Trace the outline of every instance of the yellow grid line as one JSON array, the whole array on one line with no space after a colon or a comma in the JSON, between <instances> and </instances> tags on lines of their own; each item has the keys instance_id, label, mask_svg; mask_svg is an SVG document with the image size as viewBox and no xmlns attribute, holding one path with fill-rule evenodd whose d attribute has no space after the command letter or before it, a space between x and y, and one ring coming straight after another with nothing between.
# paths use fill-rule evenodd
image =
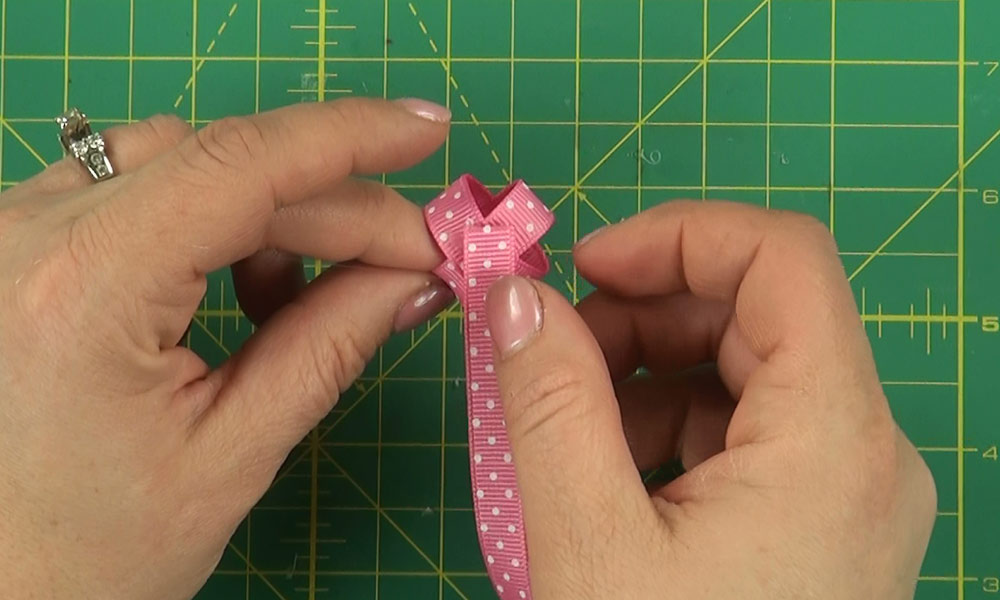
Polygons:
<instances>
[{"instance_id":1,"label":"yellow grid line","mask_svg":"<svg viewBox=\"0 0 1000 600\"><path fill-rule=\"evenodd\" d=\"M954 181L1000 136L1000 129L997 129L963 164L916 209L874 250L864 260L849 276L849 280L854 280L876 257L880 255L887 246L904 230ZM959 248L963 244L960 239ZM963 192L958 196L964 196ZM964 204L965 200L959 200Z\"/></svg>"},{"instance_id":2,"label":"yellow grid line","mask_svg":"<svg viewBox=\"0 0 1000 600\"><path fill-rule=\"evenodd\" d=\"M358 398L352 404L339 414L338 418L320 435L320 443L332 431L375 389L380 386L393 371L439 326L445 322L444 316L440 316L426 326L426 330L418 337L414 338L410 345L377 379L373 381L373 385L360 394ZM272 483L272 487L279 481L290 473L298 463L302 461L308 452L303 452L296 458L288 462L283 471L279 472Z\"/></svg>"},{"instance_id":3,"label":"yellow grid line","mask_svg":"<svg viewBox=\"0 0 1000 600\"><path fill-rule=\"evenodd\" d=\"M508 162L510 175L506 177L509 180L513 179L514 167L514 130L515 126L514 111L515 54L515 34L516 12L516 0L510 0L511 9L510 16L510 38L509 42L510 46L509 67L509 128Z\"/></svg>"},{"instance_id":4,"label":"yellow grid line","mask_svg":"<svg viewBox=\"0 0 1000 600\"><path fill-rule=\"evenodd\" d=\"M340 471L344 479L350 483L371 505L378 513L384 519L397 530L397 531L434 570L442 582L447 583L458 596L464 600L470 600L442 568L431 559L405 531L367 492L339 463L326 449L320 446L320 450L331 464ZM444 517L443 512L438 516L443 524Z\"/></svg>"},{"instance_id":5,"label":"yellow grid line","mask_svg":"<svg viewBox=\"0 0 1000 600\"><path fill-rule=\"evenodd\" d=\"M770 210L771 204L771 152L772 142L771 138L772 118L772 27L773 23L772 14L772 6L769 2L767 9L766 40L766 60L765 137L765 207Z\"/></svg>"},{"instance_id":6,"label":"yellow grid line","mask_svg":"<svg viewBox=\"0 0 1000 600\"><path fill-rule=\"evenodd\" d=\"M579 182L580 162L580 101L581 95L580 91L581 85L581 0L576 0L575 25L575 44L574 83L575 87L574 98L574 181ZM562 199L563 200L571 194L573 195L573 240L579 240L581 236L579 230L579 212L580 192L579 188L571 188ZM571 284L567 286L574 304L578 303L579 273L574 263L573 267ZM559 201L550 209L554 212L562 201Z\"/></svg>"},{"instance_id":7,"label":"yellow grid line","mask_svg":"<svg viewBox=\"0 0 1000 600\"><path fill-rule=\"evenodd\" d=\"M553 205L552 210L556 209L571 195L578 191L581 185L591 176L624 145L633 134L642 126L684 86L699 70L703 69L709 60L717 53L736 35L771 1L763 0L704 58L698 61L696 65L639 121L589 170L581 177L575 177L575 182L566 193Z\"/></svg>"},{"instance_id":8,"label":"yellow grid line","mask_svg":"<svg viewBox=\"0 0 1000 600\"><path fill-rule=\"evenodd\" d=\"M7 4L6 0L0 0L0 129L2 129L2 124L6 123L5 116L6 63L6 43L7 39L6 32L7 27L6 12ZM4 163L3 158L3 134L0 130L0 195L2 195L2 188L3 184L2 177Z\"/></svg>"},{"instance_id":9,"label":"yellow grid line","mask_svg":"<svg viewBox=\"0 0 1000 600\"><path fill-rule=\"evenodd\" d=\"M245 563L247 569L258 577L275 595L280 600L288 600L271 582L260 569L259 569L250 561L248 556L243 554L232 542L228 542L228 547L233 553Z\"/></svg>"},{"instance_id":10,"label":"yellow grid line","mask_svg":"<svg viewBox=\"0 0 1000 600\"><path fill-rule=\"evenodd\" d=\"M644 57L644 49L645 9L644 0L639 0L638 34L638 56L637 107L636 120L640 120L643 113ZM641 126L637 132L637 146L639 154L639 160L637 160L636 212L642 212L642 188L644 164L641 158L644 152L643 139L643 130Z\"/></svg>"},{"instance_id":11,"label":"yellow grid line","mask_svg":"<svg viewBox=\"0 0 1000 600\"><path fill-rule=\"evenodd\" d=\"M311 471L310 488L309 550L308 600L315 600L316 596L318 525L319 450L320 442L318 425L310 433L310 467ZM316 94L318 102L325 102L326 64L326 38L327 0L317 0L317 89ZM322 261L318 258L314 258L314 276L319 277L322 271Z\"/></svg>"},{"instance_id":12,"label":"yellow grid line","mask_svg":"<svg viewBox=\"0 0 1000 600\"><path fill-rule=\"evenodd\" d=\"M69 104L68 98L69 94L69 88L70 76L69 72L70 54L70 28L71 0L65 0L64 5L64 43L63 64L64 68L63 105L63 111L68 110Z\"/></svg>"},{"instance_id":13,"label":"yellow grid line","mask_svg":"<svg viewBox=\"0 0 1000 600\"><path fill-rule=\"evenodd\" d=\"M29 152L43 167L47 167L49 164L33 146L18 132L14 128L7 119L0 118L0 124L10 132Z\"/></svg>"},{"instance_id":14,"label":"yellow grid line","mask_svg":"<svg viewBox=\"0 0 1000 600\"><path fill-rule=\"evenodd\" d=\"M955 67L963 63L953 60L870 60L840 59L834 62L838 65L867 66L914 66ZM255 57L243 55L195 54L197 60L232 62L254 62ZM684 64L697 65L703 59L699 56L686 58L644 58L644 64ZM5 54L3 58L14 60L63 60L64 54ZM136 56L137 61L162 62L177 61L186 62L190 60L190 54L178 55L144 55ZM774 58L771 63L785 65L831 65L830 59L782 59ZM735 58L716 58L709 61L714 64L765 65L767 59ZM70 60L119 61L127 58L126 54L112 55L70 54ZM637 64L637 60L633 58L581 58L581 64ZM508 56L498 57L454 57L452 61L462 63L506 63L510 60ZM575 63L575 58L553 58L515 57L515 63ZM262 57L262 62L295 62L312 63L313 57L270 55ZM389 57L389 63L425 63L440 62L439 58L421 57ZM348 63L383 62L381 57L338 56L338 61ZM990 67L988 74L996 70L1000 63L996 61L965 61L965 67ZM317 42L306 42L311 46Z\"/></svg>"},{"instance_id":15,"label":"yellow grid line","mask_svg":"<svg viewBox=\"0 0 1000 600\"><path fill-rule=\"evenodd\" d=\"M309 532L308 543L309 547L308 568L308 600L315 600L317 588L316 584L317 570L318 522L319 498L319 475L318 471L320 447L317 427L313 428L309 435L310 461L310 487Z\"/></svg>"},{"instance_id":16,"label":"yellow grid line","mask_svg":"<svg viewBox=\"0 0 1000 600\"><path fill-rule=\"evenodd\" d=\"M863 315L862 322L890 323L900 323L913 324L917 323L928 324L942 323L946 324L959 323L978 323L979 317L971 315L965 315L961 317L955 315L917 314L913 313L903 314L893 314L881 313L876 315Z\"/></svg>"},{"instance_id":17,"label":"yellow grid line","mask_svg":"<svg viewBox=\"0 0 1000 600\"><path fill-rule=\"evenodd\" d=\"M449 84L455 92L459 94L459 99L463 105L467 109L474 124L478 129L490 155L508 183L511 179L510 173L501 161L488 135L472 108L467 97L460 90L459 83L452 73L451 66L453 60L450 49L450 38L451 34L450 25L450 0L448 5L448 23L446 27L446 34L449 38L446 58L441 58L439 49L428 29L420 16L416 7L411 1L407 3L410 12L417 21L419 26L434 54L439 56L436 60L446 72L446 88ZM446 102L450 108L451 90L446 93ZM445 163L449 162L446 158Z\"/></svg>"},{"instance_id":18,"label":"yellow grid line","mask_svg":"<svg viewBox=\"0 0 1000 600\"><path fill-rule=\"evenodd\" d=\"M255 49L254 64L255 68L254 79L254 88L255 92L254 99L254 112L259 114L260 108L261 70L261 6L262 0L256 0L256 5L255 30L256 34L255 39Z\"/></svg>"},{"instance_id":19,"label":"yellow grid line","mask_svg":"<svg viewBox=\"0 0 1000 600\"><path fill-rule=\"evenodd\" d=\"M958 112L957 161L958 166L957 177L958 192L957 203L957 247L958 255L956 263L957 281L956 292L957 318L964 322L965 312L964 281L965 257L965 230L964 226L965 212L965 169L967 165L965 159L965 67L961 66L964 62L966 54L966 0L958 0L958 73L957 108ZM957 548L957 600L965 600L965 540L964 536L965 518L964 480L965 476L964 451L956 454L957 474L956 478L957 504L956 544ZM965 337L964 327L960 325L957 329L957 341L956 345L957 363L956 375L957 383L956 397L957 401L957 411L956 441L960 450L964 447L965 439L964 422L965 416L964 349ZM930 341L928 324L928 350ZM928 295L928 313L930 300Z\"/></svg>"},{"instance_id":20,"label":"yellow grid line","mask_svg":"<svg viewBox=\"0 0 1000 600\"><path fill-rule=\"evenodd\" d=\"M829 151L830 155L829 160L829 227L831 235L835 235L835 221L836 217L835 200L836 193L835 188L835 163L836 83L836 70L837 4L836 0L831 0L830 19L831 19L830 36L830 98Z\"/></svg>"},{"instance_id":21,"label":"yellow grid line","mask_svg":"<svg viewBox=\"0 0 1000 600\"><path fill-rule=\"evenodd\" d=\"M707 108L708 86L708 41L709 7L708 0L702 0L702 58L701 62L702 88L701 119L701 192L700 196L703 201L707 199L707 138L708 124Z\"/></svg>"},{"instance_id":22,"label":"yellow grid line","mask_svg":"<svg viewBox=\"0 0 1000 600\"><path fill-rule=\"evenodd\" d=\"M849 129L853 128L870 129L958 129L957 124L951 123L835 123L834 128ZM829 124L825 122L768 122L711 121L706 124L710 127L754 127L765 128L769 125L773 127L829 129ZM652 121L644 123L643 127L699 127L703 124L699 121ZM575 126L575 121L518 120L512 123L516 126L530 125L541 126ZM465 121L456 118L451 125L470 125L509 126L509 121L476 120ZM581 126L635 126L635 121L580 121ZM51 123L52 118L34 117L12 117L8 119L12 123ZM105 123L129 123L128 118L103 118L98 120ZM315 90L296 89L289 91L315 93ZM198 118L197 123L206 123L212 120Z\"/></svg>"},{"instance_id":23,"label":"yellow grid line","mask_svg":"<svg viewBox=\"0 0 1000 600\"><path fill-rule=\"evenodd\" d=\"M190 122L193 127L197 123L196 106L196 95L198 64L196 57L197 50L198 28L198 0L192 0L192 9L191 54L190 58L191 64L190 86L185 85L185 90L189 88L191 92Z\"/></svg>"},{"instance_id":24,"label":"yellow grid line","mask_svg":"<svg viewBox=\"0 0 1000 600\"><path fill-rule=\"evenodd\" d=\"M128 47L128 80L126 116L126 122L132 123L134 116L133 112L134 98L134 42L135 20L135 0L129 0L129 29L128 34L129 38Z\"/></svg>"},{"instance_id":25,"label":"yellow grid line","mask_svg":"<svg viewBox=\"0 0 1000 600\"><path fill-rule=\"evenodd\" d=\"M194 90L196 75L202 68L208 59L208 57L199 57L196 53L197 34L196 32L197 22L196 17L193 21L194 32L192 34L192 54L190 58L193 63L192 73L186 83L182 92L178 95L173 104L174 108L178 108L183 101L185 93L190 89L192 92L192 107L195 102L195 95ZM216 34L209 43L206 50L206 55L211 54L215 47L217 40L224 32L230 20L238 9L238 2L234 2L230 7L226 16L217 30ZM257 55L251 59L257 61L259 70L259 39L258 41ZM194 114L194 108L192 108L192 125L195 121ZM197 13L196 0L194 0L195 4L194 12ZM129 59L134 61L135 57Z\"/></svg>"},{"instance_id":26,"label":"yellow grid line","mask_svg":"<svg viewBox=\"0 0 1000 600\"><path fill-rule=\"evenodd\" d=\"M385 356L384 347L380 346L377 352L378 368L378 380L375 386L377 390L377 427L376 472L376 492L375 505L381 507L382 493L382 467L384 388L386 373L384 360ZM389 0L383 0L383 38L382 91L383 99L388 99L389 31ZM375 581L374 600L379 600L381 584L381 554L382 550L381 541L382 526L381 519L376 518L375 539ZM383 173L380 178L384 186L387 182L387 175Z\"/></svg>"},{"instance_id":27,"label":"yellow grid line","mask_svg":"<svg viewBox=\"0 0 1000 600\"><path fill-rule=\"evenodd\" d=\"M444 512L446 464L446 423L447 409L446 405L448 378L448 328L446 323L442 328L441 364L440 401L440 473L439 496L439 529L438 564L444 566ZM444 576L441 572L438 583L438 600L443 600L444 587L443 582Z\"/></svg>"},{"instance_id":28,"label":"yellow grid line","mask_svg":"<svg viewBox=\"0 0 1000 600\"><path fill-rule=\"evenodd\" d=\"M441 360L442 359L440 404L441 416L440 478L439 497L439 533L438 564L444 566L444 517L445 463L445 411L448 341L446 321L442 327ZM452 103L450 85L454 85L457 92L458 84L453 75L452 68L452 0L446 0L446 64L444 65L446 74L445 93L446 106L451 110ZM451 181L451 136L449 135L445 143L444 179L443 187L447 187ZM499 158L493 150L489 138L480 126L480 132L484 141L496 163L500 165ZM444 578L443 569L439 569L438 586L438 600L443 600L444 590ZM463 93L459 95L460 100L469 111L472 119L476 122L476 117ZM509 177L501 165L501 170L507 180ZM424 31L430 41L430 36Z\"/></svg>"}]
</instances>

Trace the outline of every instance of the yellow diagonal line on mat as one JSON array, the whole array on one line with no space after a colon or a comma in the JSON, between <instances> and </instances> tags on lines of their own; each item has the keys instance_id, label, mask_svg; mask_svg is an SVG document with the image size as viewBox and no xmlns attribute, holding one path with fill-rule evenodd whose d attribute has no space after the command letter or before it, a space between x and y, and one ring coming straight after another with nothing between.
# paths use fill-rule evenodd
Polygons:
<instances>
[{"instance_id":1,"label":"yellow diagonal line on mat","mask_svg":"<svg viewBox=\"0 0 1000 600\"><path fill-rule=\"evenodd\" d=\"M610 224L611 222L609 218L595 205L593 203L589 198L587 194L580 192L580 200L586 204L605 224Z\"/></svg>"},{"instance_id":2,"label":"yellow diagonal line on mat","mask_svg":"<svg viewBox=\"0 0 1000 600\"><path fill-rule=\"evenodd\" d=\"M444 322L444 316L440 316L433 322L429 324L425 332L415 339L402 355L381 373L358 398L355 402L342 413L338 418L320 437L318 442L322 442L329 433L356 407L392 373L438 326ZM309 448L306 448L277 475L271 485L274 485L290 472L309 454Z\"/></svg>"},{"instance_id":3,"label":"yellow diagonal line on mat","mask_svg":"<svg viewBox=\"0 0 1000 600\"><path fill-rule=\"evenodd\" d=\"M0 123L5 128L46 168L48 166L47 162L35 148L29 144L25 138L18 132L14 128L6 119L0 119Z\"/></svg>"},{"instance_id":4,"label":"yellow diagonal line on mat","mask_svg":"<svg viewBox=\"0 0 1000 600\"><path fill-rule=\"evenodd\" d=\"M356 402L355 402L342 413L338 417L320 437L320 442L347 417L356 406L374 390L422 343L437 327L445 322L447 313L451 312L451 308L445 311L432 323L428 325L427 329L418 337L414 340L404 353L397 359L374 380L366 391L361 394Z\"/></svg>"},{"instance_id":5,"label":"yellow diagonal line on mat","mask_svg":"<svg viewBox=\"0 0 1000 600\"><path fill-rule=\"evenodd\" d=\"M661 108L700 70L768 4L771 0L762 0L753 11L748 14L730 33L703 58L649 111L609 150L600 158L594 166L581 176L553 206L552 210L556 209L572 195L579 190L580 186L602 166Z\"/></svg>"},{"instance_id":6,"label":"yellow diagonal line on mat","mask_svg":"<svg viewBox=\"0 0 1000 600\"><path fill-rule=\"evenodd\" d=\"M419 14L417 8L412 2L407 2L410 12L417 21L419 27L426 37L431 48L448 78L450 87L459 95L459 100L469 112L471 118L492 158L501 171L506 181L511 181L511 174L501 161L485 129L473 110L467 97L460 89L459 83L449 68L450 58L441 57L439 48Z\"/></svg>"},{"instance_id":7,"label":"yellow diagonal line on mat","mask_svg":"<svg viewBox=\"0 0 1000 600\"><path fill-rule=\"evenodd\" d=\"M865 259L849 276L849 280L853 280L879 255L885 250L887 246L899 236L946 188L988 148L995 141L1000 137L1000 129L999 129L982 145L942 184L887 237L876 249L869 253Z\"/></svg>"},{"instance_id":8,"label":"yellow diagonal line on mat","mask_svg":"<svg viewBox=\"0 0 1000 600\"><path fill-rule=\"evenodd\" d=\"M211 54L215 47L218 39L224 32L230 20L238 9L238 2L233 2L226 16L217 30L216 34L211 40L206 49L205 55ZM195 72L191 74L186 83L182 92L180 92L173 104L174 108L179 107L182 102L187 91L191 89L194 83L195 74L200 72L206 61L203 57L195 66Z\"/></svg>"},{"instance_id":9,"label":"yellow diagonal line on mat","mask_svg":"<svg viewBox=\"0 0 1000 600\"><path fill-rule=\"evenodd\" d=\"M266 586L276 595L279 600L288 600L281 593L267 578L254 564L250 562L247 556L245 555L230 542L228 546L246 565L250 570L254 574L263 581Z\"/></svg>"},{"instance_id":10,"label":"yellow diagonal line on mat","mask_svg":"<svg viewBox=\"0 0 1000 600\"><path fill-rule=\"evenodd\" d=\"M232 356L232 351L225 346L223 342L208 329L206 324L195 318L191 321L198 325L211 340L228 356Z\"/></svg>"},{"instance_id":11,"label":"yellow diagonal line on mat","mask_svg":"<svg viewBox=\"0 0 1000 600\"><path fill-rule=\"evenodd\" d=\"M319 450L340 472L347 481L358 490L371 505L387 522L395 528L398 532L413 548L455 592L464 600L469 600L467 596L461 591L448 575L444 573L442 568L433 561L405 531L402 527L391 518L386 512L331 455L326 449L320 446ZM443 513L438 516L443 520Z\"/></svg>"}]
</instances>

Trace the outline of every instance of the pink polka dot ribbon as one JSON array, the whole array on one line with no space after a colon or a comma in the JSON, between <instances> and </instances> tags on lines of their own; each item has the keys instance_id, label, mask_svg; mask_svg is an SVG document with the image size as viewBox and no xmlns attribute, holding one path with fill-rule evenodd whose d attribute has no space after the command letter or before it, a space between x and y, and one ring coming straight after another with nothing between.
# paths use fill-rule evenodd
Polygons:
<instances>
[{"instance_id":1,"label":"pink polka dot ribbon","mask_svg":"<svg viewBox=\"0 0 1000 600\"><path fill-rule=\"evenodd\" d=\"M548 271L548 262L538 241L554 222L554 216L522 181L515 181L495 197L471 175L465 175L424 208L425 221L446 259L434 272L450 285L465 308L466 385L471 479L478 536L488 573L501 599L523 600L531 598L521 504L493 361L492 345L485 315L485 299L489 287L502 276L514 274L538 278Z\"/></svg>"}]
</instances>

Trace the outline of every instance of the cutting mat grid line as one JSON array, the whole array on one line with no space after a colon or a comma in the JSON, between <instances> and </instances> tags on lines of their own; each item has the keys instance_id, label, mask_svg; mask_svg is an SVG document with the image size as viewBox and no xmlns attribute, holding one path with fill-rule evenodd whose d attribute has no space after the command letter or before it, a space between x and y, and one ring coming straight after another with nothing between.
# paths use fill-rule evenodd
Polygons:
<instances>
[{"instance_id":1,"label":"cutting mat grid line","mask_svg":"<svg viewBox=\"0 0 1000 600\"><path fill-rule=\"evenodd\" d=\"M80 105L101 128L131 122L160 112L175 113L198 127L224 116L355 94L386 98L419 96L440 102L454 111L453 131L443 149L415 169L379 177L419 203L426 202L457 173L474 172L495 188L513 177L525 178L556 211L558 222L546 239L554 267L547 280L575 301L591 291L569 256L573 243L588 232L674 198L722 198L814 215L836 235L893 412L932 469L939 489L938 518L916 592L918 600L989 599L1000 593L1000 520L999 407L990 399L997 384L991 359L1000 353L1000 267L994 233L1000 225L1000 148L992 145L1000 133L1000 6L990 0L387 0L118 0L0 0L0 191L25 180L61 155L50 118L67 106ZM322 424L293 451L274 484L237 532L200 599L426 598L479 600L494 597L479 556L469 494L460 309L455 305L431 323L389 341ZM228 273L216 273L185 343L217 365L254 332L238 307ZM305 272L312 278L331 265L309 259Z\"/></svg>"}]
</instances>

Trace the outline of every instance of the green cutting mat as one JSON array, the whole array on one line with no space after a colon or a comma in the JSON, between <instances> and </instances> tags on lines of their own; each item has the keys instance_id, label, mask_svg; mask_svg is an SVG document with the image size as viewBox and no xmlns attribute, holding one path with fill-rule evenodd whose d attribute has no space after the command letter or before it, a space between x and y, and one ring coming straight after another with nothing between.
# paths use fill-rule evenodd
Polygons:
<instances>
[{"instance_id":1,"label":"green cutting mat","mask_svg":"<svg viewBox=\"0 0 1000 600\"><path fill-rule=\"evenodd\" d=\"M589 290L573 269L567 249L585 232L675 197L718 197L809 213L829 224L841 248L895 414L929 463L939 484L939 516L916 596L922 599L1000 598L1000 409L996 362L999 356L1000 144L991 144L1000 134L1000 4L994 0L411 0L3 0L0 53L2 186L15 185L60 156L51 116L78 104L102 127L169 111L196 122L348 94L426 97L450 105L456 117L449 144L423 165L386 179L416 201L425 201L450 180L468 170L496 187L512 176L526 178L555 210L559 222L547 239L556 265L548 280L575 299ZM392 340L315 434L293 452L274 485L237 533L201 598L415 598L492 598L477 550L468 491L460 318L449 314L412 334ZM237 309L228 275L218 275L198 315L188 342L215 364L239 347L252 330Z\"/></svg>"}]
</instances>

